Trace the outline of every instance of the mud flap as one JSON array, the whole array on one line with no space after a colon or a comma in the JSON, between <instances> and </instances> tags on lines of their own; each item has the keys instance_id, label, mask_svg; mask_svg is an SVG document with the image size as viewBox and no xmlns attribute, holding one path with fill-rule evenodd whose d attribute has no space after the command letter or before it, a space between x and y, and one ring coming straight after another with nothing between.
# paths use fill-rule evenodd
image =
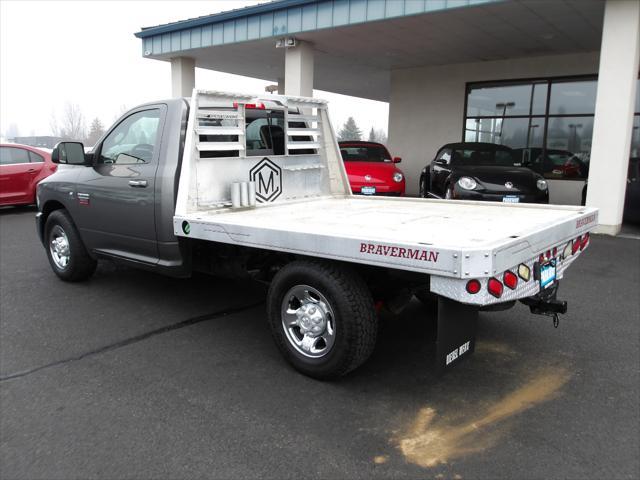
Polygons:
<instances>
[{"instance_id":1,"label":"mud flap","mask_svg":"<svg viewBox=\"0 0 640 480\"><path fill-rule=\"evenodd\" d=\"M475 348L478 314L478 307L463 304L440 296L438 302L437 340L436 353L436 360L438 372L442 373L472 353Z\"/></svg>"}]
</instances>

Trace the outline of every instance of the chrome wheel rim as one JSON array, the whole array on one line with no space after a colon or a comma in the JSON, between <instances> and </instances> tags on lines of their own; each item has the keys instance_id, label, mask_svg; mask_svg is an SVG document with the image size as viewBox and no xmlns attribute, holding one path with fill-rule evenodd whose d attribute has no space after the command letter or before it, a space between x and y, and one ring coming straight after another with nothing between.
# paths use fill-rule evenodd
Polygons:
<instances>
[{"instance_id":1,"label":"chrome wheel rim","mask_svg":"<svg viewBox=\"0 0 640 480\"><path fill-rule=\"evenodd\" d=\"M307 285L296 285L287 292L282 301L281 314L282 324L287 340L296 351L308 358L321 358L329 353L335 342L335 317L332 309L326 298L316 289Z\"/></svg>"},{"instance_id":2,"label":"chrome wheel rim","mask_svg":"<svg viewBox=\"0 0 640 480\"><path fill-rule=\"evenodd\" d=\"M50 236L50 253L54 263L59 269L63 270L67 268L70 260L70 251L69 242L65 232L59 225L53 227Z\"/></svg>"}]
</instances>

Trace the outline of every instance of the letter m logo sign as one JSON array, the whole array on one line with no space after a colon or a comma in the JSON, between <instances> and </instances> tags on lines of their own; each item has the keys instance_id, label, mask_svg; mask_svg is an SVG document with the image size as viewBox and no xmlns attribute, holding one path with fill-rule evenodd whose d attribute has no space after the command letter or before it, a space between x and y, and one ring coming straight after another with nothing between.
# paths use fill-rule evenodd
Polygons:
<instances>
[{"instance_id":1,"label":"letter m logo sign","mask_svg":"<svg viewBox=\"0 0 640 480\"><path fill-rule=\"evenodd\" d=\"M272 202L282 194L282 172L281 168L269 159L265 157L250 170L250 181L255 182L256 194L257 200L262 203L267 202Z\"/></svg>"}]
</instances>

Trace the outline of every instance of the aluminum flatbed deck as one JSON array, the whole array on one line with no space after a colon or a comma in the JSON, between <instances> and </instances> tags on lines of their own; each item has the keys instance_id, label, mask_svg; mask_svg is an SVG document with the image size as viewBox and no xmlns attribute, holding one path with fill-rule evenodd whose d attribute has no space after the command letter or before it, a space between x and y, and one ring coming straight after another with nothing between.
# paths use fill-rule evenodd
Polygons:
<instances>
[{"instance_id":1,"label":"aluminum flatbed deck","mask_svg":"<svg viewBox=\"0 0 640 480\"><path fill-rule=\"evenodd\" d=\"M190 227L189 237L219 242L401 269L458 278L487 276L533 258L549 247L573 239L597 222L596 210L588 207L494 204L490 203L397 198L347 196L312 199L302 201L261 205L256 208L231 210L226 208L195 212L175 217L174 231L183 236L182 225L186 220Z\"/></svg>"}]
</instances>

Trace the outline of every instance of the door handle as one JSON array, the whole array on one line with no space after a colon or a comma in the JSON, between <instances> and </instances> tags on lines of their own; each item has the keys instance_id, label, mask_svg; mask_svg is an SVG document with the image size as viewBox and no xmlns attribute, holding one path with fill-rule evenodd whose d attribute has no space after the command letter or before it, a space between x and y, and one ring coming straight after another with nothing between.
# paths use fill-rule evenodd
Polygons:
<instances>
[{"instance_id":1,"label":"door handle","mask_svg":"<svg viewBox=\"0 0 640 480\"><path fill-rule=\"evenodd\" d=\"M143 188L147 186L147 181L145 180L131 180L128 182L129 186L136 188Z\"/></svg>"},{"instance_id":2,"label":"door handle","mask_svg":"<svg viewBox=\"0 0 640 480\"><path fill-rule=\"evenodd\" d=\"M30 173L36 173L36 169L28 169L27 172Z\"/></svg>"}]
</instances>

